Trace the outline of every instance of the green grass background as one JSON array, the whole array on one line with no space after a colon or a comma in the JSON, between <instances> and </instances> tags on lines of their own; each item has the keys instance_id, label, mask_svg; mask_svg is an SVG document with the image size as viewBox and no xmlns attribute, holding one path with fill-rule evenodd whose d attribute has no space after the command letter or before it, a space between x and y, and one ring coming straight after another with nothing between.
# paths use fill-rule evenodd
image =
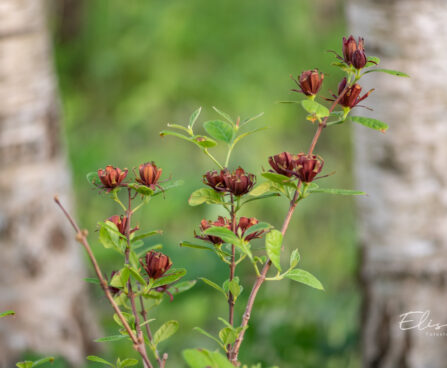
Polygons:
<instances>
[{"instance_id":1,"label":"green grass background","mask_svg":"<svg viewBox=\"0 0 447 368\"><path fill-rule=\"evenodd\" d=\"M165 235L147 241L162 244L177 267L187 267L189 280L204 276L219 283L227 278L228 271L213 254L179 247L180 240L191 240L201 218L214 218L222 212L214 206L189 207L186 200L192 191L202 186L201 175L214 166L196 147L171 137L159 138L159 132L170 122L185 124L192 110L203 106L200 122L219 117L210 109L213 105L235 116L247 117L263 111L265 115L252 124L257 127L267 126L268 130L248 138L235 149L231 166L241 165L255 174L268 166L267 157L285 150L296 152L307 150L316 127L306 121L298 106L280 104L276 102L300 97L288 91L294 86L288 74L298 75L302 70L318 67L326 73L324 94L335 87L341 75L330 63L334 57L327 49L341 50L341 38L345 35L343 6L335 1L281 0L236 1L182 0L161 1L149 0L94 0L83 2L80 21L67 37L60 37L61 21L55 20L55 59L62 97L64 130L73 176L78 218L95 238L95 223L119 212L119 207L91 188L85 178L86 174L108 164L131 168L152 159L163 168L163 178L184 179L185 185L156 198L136 218L143 230L162 229ZM355 278L357 263L354 202L351 198L316 194L301 203L285 239L286 253L298 247L302 257L301 266L319 277L327 290L323 293L289 281L266 283L260 291L241 354L241 361L248 363L260 362L265 366L278 365L282 368L311 367L359 367L358 324L359 296ZM196 325L216 334L221 327L216 317L227 317L227 304L215 290L199 282L194 289L175 298L173 303L166 302L155 312L156 323L175 318L182 324L178 333L160 347L169 353L169 368L184 367L181 354L182 349L196 347L216 348L215 344L191 329ZM353 188L351 169L351 130L348 124L326 130L315 151L325 158L325 172L337 171L335 175L319 184L329 187ZM246 206L244 213L280 227L287 209L285 199L269 199ZM91 286L92 302L105 334L116 333L111 310L98 290ZM113 359L136 355L130 345L113 343L103 347L102 357ZM245 289L236 308L238 319L241 314L253 280L252 268L246 265L238 269ZM107 273L119 265L119 259L102 248L95 239L94 250ZM63 367L64 363L60 361L55 366Z\"/></svg>"}]
</instances>

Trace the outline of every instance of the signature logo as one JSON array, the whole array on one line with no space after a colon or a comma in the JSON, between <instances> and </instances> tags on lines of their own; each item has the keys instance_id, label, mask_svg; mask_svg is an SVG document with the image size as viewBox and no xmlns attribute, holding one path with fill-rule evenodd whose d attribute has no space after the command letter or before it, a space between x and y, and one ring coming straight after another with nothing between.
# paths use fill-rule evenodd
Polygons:
<instances>
[{"instance_id":1,"label":"signature logo","mask_svg":"<svg viewBox=\"0 0 447 368\"><path fill-rule=\"evenodd\" d=\"M410 311L406 313L400 315L400 320L399 327L402 331L409 330L413 330L424 331L427 335L434 336L447 336L447 324L443 324L438 322L433 321L430 317L430 310L424 311Z\"/></svg>"}]
</instances>

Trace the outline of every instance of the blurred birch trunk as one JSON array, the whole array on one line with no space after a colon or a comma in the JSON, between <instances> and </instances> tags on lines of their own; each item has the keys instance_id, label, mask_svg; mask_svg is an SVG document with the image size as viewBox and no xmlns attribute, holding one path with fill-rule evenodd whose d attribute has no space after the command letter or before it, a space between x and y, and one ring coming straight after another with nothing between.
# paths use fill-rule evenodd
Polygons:
<instances>
[{"instance_id":1,"label":"blurred birch trunk","mask_svg":"<svg viewBox=\"0 0 447 368\"><path fill-rule=\"evenodd\" d=\"M411 79L394 77L380 73L374 73L361 84L367 89L373 85L368 82L373 78L376 91L364 102L375 109L373 113L359 108L355 114L375 117L391 124L385 136L360 126L355 127L357 185L370 196L359 200L362 264L361 275L364 293L364 302L362 327L363 343L363 368L445 368L447 363L446 327L439 330L427 327L428 320L417 328L400 329L400 315L412 311L429 311L432 323L447 324L447 284L447 59L447 2L439 0L351 0L347 6L350 33L364 36L367 54L381 57L383 68L397 69L410 74ZM409 319L420 320L422 314L412 314ZM415 322L403 324L406 328L416 326ZM444 337L431 335L442 332Z\"/></svg>"},{"instance_id":2,"label":"blurred birch trunk","mask_svg":"<svg viewBox=\"0 0 447 368\"><path fill-rule=\"evenodd\" d=\"M71 192L70 176L65 155L61 148L58 92L52 62L52 55L45 14L45 2L41 0L0 0L0 243L0 311L12 309L17 313L15 318L4 318L0 320L0 367L10 368L20 352L30 350L45 354L62 355L75 365L80 365L89 346L95 326L87 306L87 292L83 278L85 274L79 245L75 243L73 232L53 202L53 194L58 193L65 202L69 201Z\"/></svg>"}]
</instances>

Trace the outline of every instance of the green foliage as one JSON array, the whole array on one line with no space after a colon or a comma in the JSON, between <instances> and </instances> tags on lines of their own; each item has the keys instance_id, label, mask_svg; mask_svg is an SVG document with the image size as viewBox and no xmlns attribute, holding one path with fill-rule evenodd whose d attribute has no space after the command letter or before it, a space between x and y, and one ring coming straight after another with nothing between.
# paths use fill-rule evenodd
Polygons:
<instances>
[{"instance_id":1,"label":"green foliage","mask_svg":"<svg viewBox=\"0 0 447 368\"><path fill-rule=\"evenodd\" d=\"M358 123L372 129L384 132L388 129L388 125L385 123L379 120L371 118L356 116L350 116L350 119L354 122Z\"/></svg>"},{"instance_id":2,"label":"green foliage","mask_svg":"<svg viewBox=\"0 0 447 368\"><path fill-rule=\"evenodd\" d=\"M281 271L280 258L283 236L281 232L276 229L272 230L266 235L265 242L267 253L268 256L278 271Z\"/></svg>"},{"instance_id":3,"label":"green foliage","mask_svg":"<svg viewBox=\"0 0 447 368\"><path fill-rule=\"evenodd\" d=\"M178 329L179 325L177 321L172 320L167 322L166 322L154 333L153 342L152 342L154 346L156 346L161 342L168 339L169 338L173 335L175 334Z\"/></svg>"},{"instance_id":4,"label":"green foliage","mask_svg":"<svg viewBox=\"0 0 447 368\"><path fill-rule=\"evenodd\" d=\"M294 281L296 281L317 289L321 290L325 290L324 289L320 281L314 276L308 272L304 270L300 269L293 269L286 273L285 276L286 277Z\"/></svg>"},{"instance_id":5,"label":"green foliage","mask_svg":"<svg viewBox=\"0 0 447 368\"><path fill-rule=\"evenodd\" d=\"M226 143L230 143L233 139L234 133L233 127L229 124L222 121L217 120L213 121L208 121L203 124L204 128L210 136L218 140L222 141Z\"/></svg>"},{"instance_id":6,"label":"green foliage","mask_svg":"<svg viewBox=\"0 0 447 368\"><path fill-rule=\"evenodd\" d=\"M9 311L1 312L0 314L0 318L4 318L3 317L15 315L15 312L12 310L7 310Z\"/></svg>"},{"instance_id":7,"label":"green foliage","mask_svg":"<svg viewBox=\"0 0 447 368\"><path fill-rule=\"evenodd\" d=\"M47 357L34 361L29 361L29 360L16 363L16 366L19 368L32 368L37 367L46 363L53 363L55 359L54 357Z\"/></svg>"},{"instance_id":8,"label":"green foliage","mask_svg":"<svg viewBox=\"0 0 447 368\"><path fill-rule=\"evenodd\" d=\"M222 194L217 192L210 188L202 188L193 192L190 197L188 201L189 205L191 206L195 206L200 205L204 203L211 204L221 204L223 203L223 199Z\"/></svg>"},{"instance_id":9,"label":"green foliage","mask_svg":"<svg viewBox=\"0 0 447 368\"><path fill-rule=\"evenodd\" d=\"M364 72L364 74L370 73L373 72L381 72L396 76L403 77L411 77L407 74L399 71L388 69L378 68L376 69L371 69Z\"/></svg>"}]
</instances>

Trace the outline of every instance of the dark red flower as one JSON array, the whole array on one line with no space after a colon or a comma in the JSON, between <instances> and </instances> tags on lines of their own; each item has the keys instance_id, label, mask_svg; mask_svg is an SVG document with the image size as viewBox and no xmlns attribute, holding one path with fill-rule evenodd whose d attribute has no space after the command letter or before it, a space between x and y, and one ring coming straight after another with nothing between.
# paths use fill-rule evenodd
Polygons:
<instances>
[{"instance_id":1,"label":"dark red flower","mask_svg":"<svg viewBox=\"0 0 447 368\"><path fill-rule=\"evenodd\" d=\"M343 37L343 53L344 61L349 65L353 65L357 69L361 69L367 64L367 59L364 50L364 39L360 37L358 39L358 44L352 35L347 39Z\"/></svg>"},{"instance_id":2,"label":"dark red flower","mask_svg":"<svg viewBox=\"0 0 447 368\"><path fill-rule=\"evenodd\" d=\"M276 173L290 177L293 175L293 170L295 166L294 163L294 157L288 152L282 152L282 153L269 157L269 163L272 168Z\"/></svg>"},{"instance_id":3,"label":"dark red flower","mask_svg":"<svg viewBox=\"0 0 447 368\"><path fill-rule=\"evenodd\" d=\"M169 270L172 265L170 258L162 253L153 251L148 251L145 256L144 261L140 259L140 263L151 279L157 279L163 276L165 272Z\"/></svg>"},{"instance_id":4,"label":"dark red flower","mask_svg":"<svg viewBox=\"0 0 447 368\"><path fill-rule=\"evenodd\" d=\"M317 174L319 174L323 168L324 162L322 158L318 156L313 154L309 155L303 153L299 153L296 162L296 166L294 170L296 175L302 182L307 183L312 182Z\"/></svg>"},{"instance_id":5,"label":"dark red flower","mask_svg":"<svg viewBox=\"0 0 447 368\"><path fill-rule=\"evenodd\" d=\"M200 225L200 229L202 233L202 235L197 235L195 232L195 238L210 242L211 243L216 245L217 244L222 244L223 240L220 238L215 236L209 235L204 235L203 232L209 228L214 227L224 227L230 229L230 223L228 219L221 216L219 216L217 220L213 222L212 221L203 219Z\"/></svg>"},{"instance_id":6,"label":"dark red flower","mask_svg":"<svg viewBox=\"0 0 447 368\"><path fill-rule=\"evenodd\" d=\"M219 192L225 191L225 184L222 173L225 171L218 172L214 170L215 171L210 171L203 175L203 183L209 186L215 190Z\"/></svg>"},{"instance_id":7,"label":"dark red flower","mask_svg":"<svg viewBox=\"0 0 447 368\"><path fill-rule=\"evenodd\" d=\"M360 102L368 97L371 92L375 91L372 89L366 93L361 97L360 96L362 89L361 85L355 84L353 86L349 87L341 99L340 98L339 104L345 107L353 108ZM339 96L345 88L347 83L346 77L339 84L338 92ZM335 95L334 98L338 98Z\"/></svg>"},{"instance_id":8,"label":"dark red flower","mask_svg":"<svg viewBox=\"0 0 447 368\"><path fill-rule=\"evenodd\" d=\"M147 162L139 166L139 174L140 178L136 178L137 182L148 187L150 187L153 191L158 186L158 182L160 177L162 173L162 169L157 167L154 162Z\"/></svg>"},{"instance_id":9,"label":"dark red flower","mask_svg":"<svg viewBox=\"0 0 447 368\"><path fill-rule=\"evenodd\" d=\"M98 176L102 183L104 188L111 190L119 186L124 179L126 178L128 171L127 169L122 170L109 165L104 169L98 169Z\"/></svg>"},{"instance_id":10,"label":"dark red flower","mask_svg":"<svg viewBox=\"0 0 447 368\"><path fill-rule=\"evenodd\" d=\"M247 230L251 227L257 224L258 224L259 221L255 218L240 217L238 224L236 229L238 234L247 241L251 241L253 239L262 237L262 236L264 232L263 230L254 232L250 234L244 238L244 235Z\"/></svg>"},{"instance_id":11,"label":"dark red flower","mask_svg":"<svg viewBox=\"0 0 447 368\"><path fill-rule=\"evenodd\" d=\"M301 73L297 82L294 78L294 80L300 88L300 90L292 89L292 91L303 93L307 96L312 96L317 94L320 89L324 79L324 74L322 73L320 74L316 68L312 70L308 70Z\"/></svg>"},{"instance_id":12,"label":"dark red flower","mask_svg":"<svg viewBox=\"0 0 447 368\"><path fill-rule=\"evenodd\" d=\"M236 196L240 196L248 193L253 187L256 182L256 175L249 173L247 173L240 167L231 173L227 169L221 173L225 183L225 189L229 192Z\"/></svg>"}]
</instances>

